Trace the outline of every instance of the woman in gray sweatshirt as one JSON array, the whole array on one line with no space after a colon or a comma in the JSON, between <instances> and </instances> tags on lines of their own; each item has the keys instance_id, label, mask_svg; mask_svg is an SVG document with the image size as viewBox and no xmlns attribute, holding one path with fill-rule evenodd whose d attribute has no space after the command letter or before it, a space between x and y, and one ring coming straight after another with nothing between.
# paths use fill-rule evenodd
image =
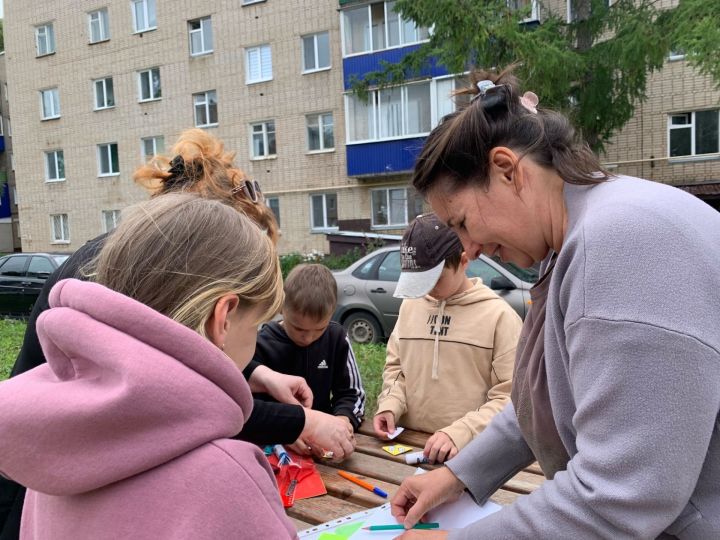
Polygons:
<instances>
[{"instance_id":1,"label":"woman in gray sweatshirt","mask_svg":"<svg viewBox=\"0 0 720 540\"><path fill-rule=\"evenodd\" d=\"M682 190L640 179L606 174L563 116L537 107L537 96L517 93L517 80L510 73L480 74L469 106L446 117L428 138L416 164L413 186L426 196L437 214L458 232L469 255L494 254L522 266L541 261L543 275L532 291L533 305L519 341L511 402L474 441L441 469L405 481L392 502L394 516L410 527L426 512L466 488L481 503L518 471L537 459L548 479L539 489L498 512L463 529L446 532L407 531L402 539L476 539L641 538L720 539L720 213Z\"/></svg>"}]
</instances>

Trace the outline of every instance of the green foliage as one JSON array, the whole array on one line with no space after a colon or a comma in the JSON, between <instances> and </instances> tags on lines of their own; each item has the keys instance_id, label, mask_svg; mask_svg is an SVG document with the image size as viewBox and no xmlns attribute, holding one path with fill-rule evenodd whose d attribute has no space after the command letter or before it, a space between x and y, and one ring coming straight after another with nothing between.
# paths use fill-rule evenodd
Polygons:
<instances>
[{"instance_id":1,"label":"green foliage","mask_svg":"<svg viewBox=\"0 0 720 540\"><path fill-rule=\"evenodd\" d=\"M608 7L606 0L573 0L573 10L578 16L574 23L566 23L565 13L553 14L541 6L543 23L522 23L530 14L529 7L519 10L509 9L507 0L398 0L396 7L403 17L414 21L420 26L433 27L432 38L397 64L384 64L381 70L367 74L362 81L355 80L353 87L362 97L370 85L385 86L413 78L434 58L456 74L476 67L504 66L517 63L516 73L528 88L540 96L541 105L565 112L597 151L633 116L635 107L644 97L649 74L661 68L669 52L678 45L685 50L690 60L700 71L711 75L720 82L720 1L680 0L678 8L659 10L656 0L619 0Z\"/></svg>"},{"instance_id":2,"label":"green foliage","mask_svg":"<svg viewBox=\"0 0 720 540\"><path fill-rule=\"evenodd\" d=\"M7 319L0 319L0 381L7 379L14 364L22 344L26 326L26 322Z\"/></svg>"},{"instance_id":3,"label":"green foliage","mask_svg":"<svg viewBox=\"0 0 720 540\"><path fill-rule=\"evenodd\" d=\"M358 246L344 254L340 255L330 255L314 251L308 254L303 254L296 252L279 256L283 279L287 277L288 273L296 266L303 263L317 263L326 266L332 270L338 270L345 269L368 253L383 246L383 240L367 239L365 243L365 249L361 250Z\"/></svg>"},{"instance_id":4,"label":"green foliage","mask_svg":"<svg viewBox=\"0 0 720 540\"><path fill-rule=\"evenodd\" d=\"M382 372L384 367L386 355L386 346L383 344L369 344L365 345L353 344L353 349L361 375L362 381L366 394L365 418L373 418L377 405L377 399L382 387Z\"/></svg>"}]
</instances>

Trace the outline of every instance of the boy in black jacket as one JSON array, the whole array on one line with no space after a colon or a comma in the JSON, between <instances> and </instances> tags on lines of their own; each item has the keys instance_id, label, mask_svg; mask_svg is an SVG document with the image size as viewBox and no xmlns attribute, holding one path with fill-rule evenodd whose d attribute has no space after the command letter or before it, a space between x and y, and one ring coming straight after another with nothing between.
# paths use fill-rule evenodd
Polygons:
<instances>
[{"instance_id":1,"label":"boy in black jacket","mask_svg":"<svg viewBox=\"0 0 720 540\"><path fill-rule=\"evenodd\" d=\"M259 332L254 360L277 372L304 377L313 392L313 409L345 418L355 431L360 425L364 411L365 394L360 375L349 340L342 326L330 320L336 307L337 297L337 287L333 275L326 267L316 264L302 264L294 268L284 282L285 300L282 312L283 320L269 323ZM311 447L299 438L290 448L300 453L322 455L323 449Z\"/></svg>"}]
</instances>

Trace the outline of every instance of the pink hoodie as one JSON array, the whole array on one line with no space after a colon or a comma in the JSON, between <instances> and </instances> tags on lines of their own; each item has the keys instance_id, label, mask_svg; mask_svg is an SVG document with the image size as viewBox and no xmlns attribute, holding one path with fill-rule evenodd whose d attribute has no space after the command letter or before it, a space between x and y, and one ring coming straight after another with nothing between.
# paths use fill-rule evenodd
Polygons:
<instances>
[{"instance_id":1,"label":"pink hoodie","mask_svg":"<svg viewBox=\"0 0 720 540\"><path fill-rule=\"evenodd\" d=\"M176 539L280 539L296 537L295 529L283 512L270 466L258 448L248 443L227 439L240 431L252 408L251 392L239 369L220 350L198 334L138 302L95 283L67 280L59 282L50 293L50 309L41 315L36 326L48 363L0 384L0 473L28 487L21 527L21 539L171 538Z\"/></svg>"}]
</instances>

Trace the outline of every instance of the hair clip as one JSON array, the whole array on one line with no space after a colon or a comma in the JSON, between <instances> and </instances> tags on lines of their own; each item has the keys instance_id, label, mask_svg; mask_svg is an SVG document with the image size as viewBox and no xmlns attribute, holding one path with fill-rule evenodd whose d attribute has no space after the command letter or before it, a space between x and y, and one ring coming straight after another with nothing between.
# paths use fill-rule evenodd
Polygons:
<instances>
[{"instance_id":1,"label":"hair clip","mask_svg":"<svg viewBox=\"0 0 720 540\"><path fill-rule=\"evenodd\" d=\"M537 106L539 102L538 96L534 93L529 91L524 93L520 100L521 105L528 111L533 114L537 114Z\"/></svg>"},{"instance_id":2,"label":"hair clip","mask_svg":"<svg viewBox=\"0 0 720 540\"><path fill-rule=\"evenodd\" d=\"M479 81L476 85L479 91L478 93L471 98L471 102L475 101L476 99L481 98L486 94L488 90L495 87L495 83L487 79Z\"/></svg>"}]
</instances>

